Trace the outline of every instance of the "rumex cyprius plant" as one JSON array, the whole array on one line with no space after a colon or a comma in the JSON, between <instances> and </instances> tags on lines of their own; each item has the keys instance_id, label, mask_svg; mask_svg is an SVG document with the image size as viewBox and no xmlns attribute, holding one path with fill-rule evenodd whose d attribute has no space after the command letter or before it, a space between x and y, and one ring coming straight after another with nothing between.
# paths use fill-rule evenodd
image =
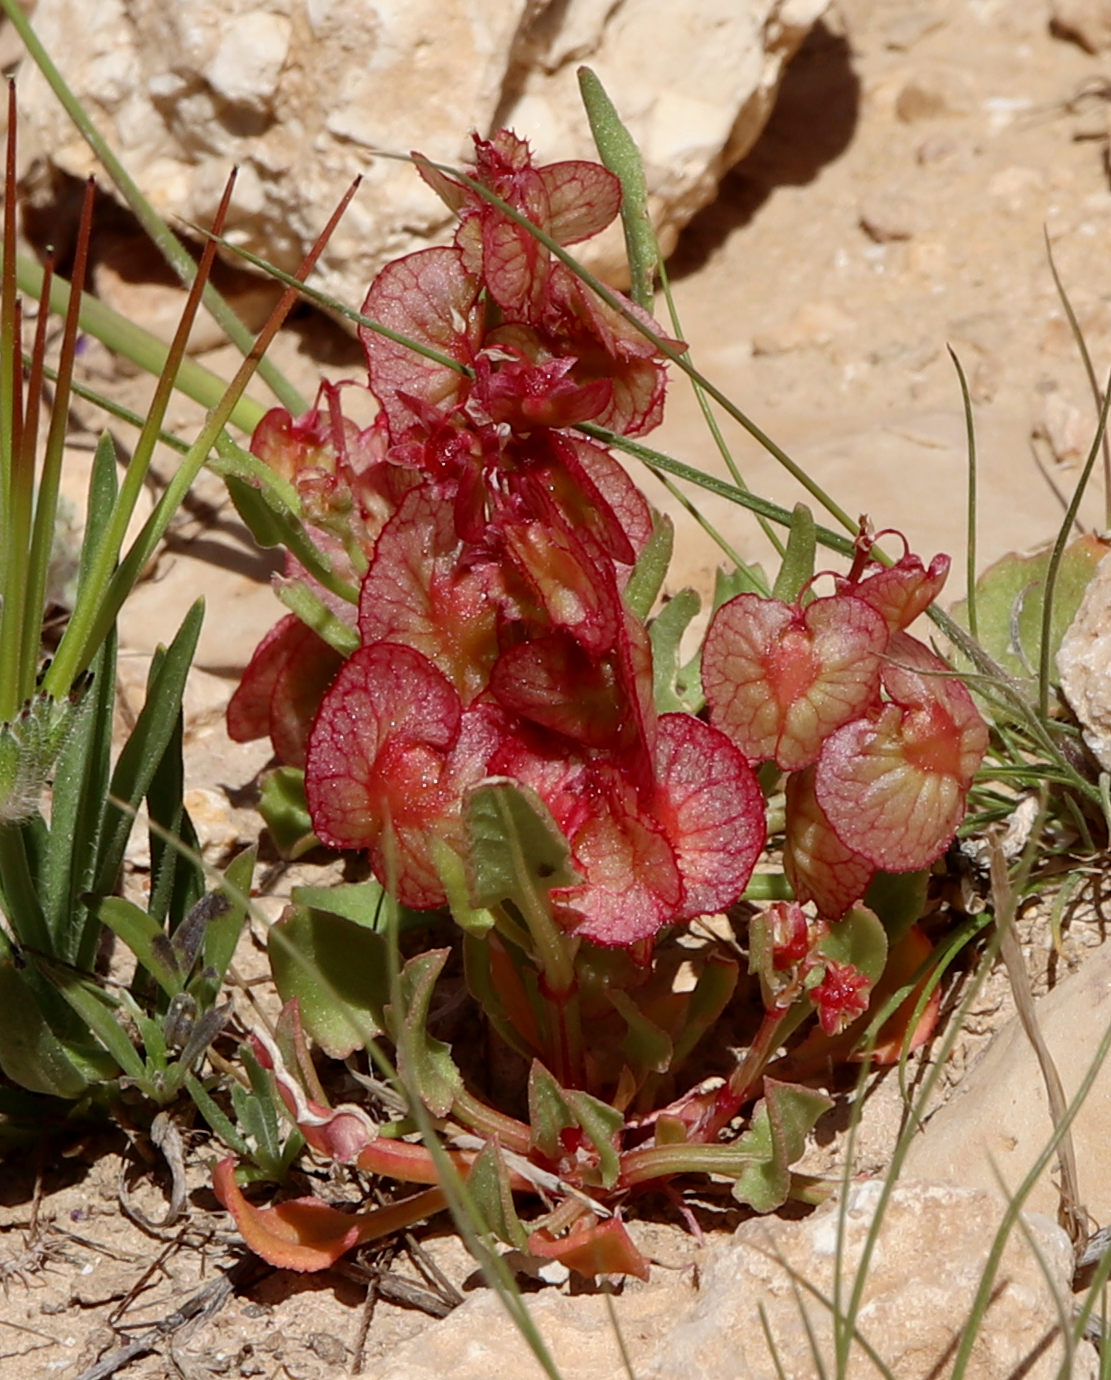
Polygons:
<instances>
[{"instance_id":1,"label":"rumex cyprius plant","mask_svg":"<svg viewBox=\"0 0 1111 1380\"><path fill-rule=\"evenodd\" d=\"M286 1005L276 1041L259 1039L256 1054L313 1149L399 1181L437 1184L442 1166L402 1119L380 1124L354 1103L331 1107L309 1056L308 1036L337 1056L363 1042L343 1032L325 987L349 991L352 954L366 961L365 991L353 998L366 1026L394 1042L401 1085L467 1145L450 1151L497 1235L587 1273L647 1270L619 1219L623 1203L644 1186L691 1172L726 1175L738 1200L770 1210L792 1191L791 1167L828 1098L764 1075L785 1037L809 1015L833 1036L866 1012L888 950L883 924L860 902L875 873L924 869L951 839L987 735L967 693L938 657L904 630L941 590L948 560L880 562L862 533L851 570L822 598L803 580L792 601L738 595L715 613L701 655L708 716L656 709L649 609L661 584L666 527L592 428L640 437L661 420L665 382L660 329L631 301L601 299L550 251L600 232L619 211L621 185L603 166L577 161L536 167L524 142L505 130L476 146L469 174L452 178L417 156L416 166L460 218L453 245L420 251L383 268L367 296L361 333L378 419L363 431L344 418L342 389L327 384L306 417L272 412L255 433L252 452L280 476L284 502L316 544L291 551L287 575L316 631L288 616L259 647L228 710L233 737L270 736L280 759L301 769L314 834L328 846L365 852L379 884L412 912L450 912L461 931L467 979L496 1037L524 1058L528 1078L499 1105L475 1091L425 1024L447 948L416 954L389 991L385 942L343 904L315 894L294 905L273 930L272 963ZM766 800L753 768L770 761L786 776L785 870L797 899L772 906L749 922L749 969L759 977L763 1011L749 1049L723 1080L676 1095L679 1068L727 1007L740 975L736 960L710 947L690 959L693 976L679 985L670 937L694 918L726 911L741 899L766 840ZM226 1161L216 1183L251 1245L277 1264L318 1269L355 1244L444 1205L439 1189L352 1218L307 1199L260 1210L244 1198ZM525 1194L542 1204L524 1229L514 1203ZM732 1141L722 1133L756 1099L763 1099Z\"/></svg>"}]
</instances>

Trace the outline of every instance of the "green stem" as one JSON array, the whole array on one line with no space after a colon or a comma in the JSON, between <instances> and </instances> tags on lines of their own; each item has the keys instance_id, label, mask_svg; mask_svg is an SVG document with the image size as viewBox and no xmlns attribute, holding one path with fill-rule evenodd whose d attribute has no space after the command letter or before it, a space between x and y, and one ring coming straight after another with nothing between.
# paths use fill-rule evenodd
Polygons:
<instances>
[{"instance_id":1,"label":"green stem","mask_svg":"<svg viewBox=\"0 0 1111 1380\"><path fill-rule=\"evenodd\" d=\"M784 874L778 873L758 873L751 877L741 899L748 901L762 902L777 901L789 901L794 899L794 892Z\"/></svg>"},{"instance_id":2,"label":"green stem","mask_svg":"<svg viewBox=\"0 0 1111 1380\"><path fill-rule=\"evenodd\" d=\"M3 821L0 825L0 891L9 927L17 944L48 954L54 951L40 900L30 869L23 832L18 824Z\"/></svg>"},{"instance_id":3,"label":"green stem","mask_svg":"<svg viewBox=\"0 0 1111 1380\"><path fill-rule=\"evenodd\" d=\"M455 1094L452 1104L452 1115L477 1134L521 1155L528 1155L531 1148L531 1132L529 1126L516 1119L496 1111L464 1089Z\"/></svg>"},{"instance_id":4,"label":"green stem","mask_svg":"<svg viewBox=\"0 0 1111 1380\"><path fill-rule=\"evenodd\" d=\"M100 341L113 353L129 360L148 373L157 376L163 371L170 349L167 343L122 316L95 298L81 293L78 319L81 331ZM175 381L176 389L204 407L216 406L228 385L217 375L186 356L178 365ZM44 273L40 266L25 255L17 254L15 258L18 290L42 302ZM233 424L249 435L268 409L253 399L244 396L238 401L230 419ZM54 276L49 286L48 304L51 312L64 317L68 311L72 286L64 279Z\"/></svg>"}]
</instances>

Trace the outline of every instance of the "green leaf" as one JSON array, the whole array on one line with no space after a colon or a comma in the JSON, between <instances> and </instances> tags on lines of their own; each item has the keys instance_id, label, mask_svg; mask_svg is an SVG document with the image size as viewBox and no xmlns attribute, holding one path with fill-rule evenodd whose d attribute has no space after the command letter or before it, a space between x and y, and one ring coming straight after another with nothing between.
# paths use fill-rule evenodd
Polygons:
<instances>
[{"instance_id":1,"label":"green leaf","mask_svg":"<svg viewBox=\"0 0 1111 1380\"><path fill-rule=\"evenodd\" d=\"M226 867L221 893L226 899L227 905L208 918L204 931L203 952L205 966L215 971L222 982L234 955L245 921L257 857L257 845L251 845L240 852Z\"/></svg>"},{"instance_id":2,"label":"green leaf","mask_svg":"<svg viewBox=\"0 0 1111 1380\"><path fill-rule=\"evenodd\" d=\"M805 585L813 578L815 565L816 538L814 519L811 511L805 504L799 503L794 508L788 540L779 572L772 593L774 598L786 603L794 603L799 597Z\"/></svg>"},{"instance_id":3,"label":"green leaf","mask_svg":"<svg viewBox=\"0 0 1111 1380\"><path fill-rule=\"evenodd\" d=\"M120 1024L117 1015L118 1006L115 1000L93 982L83 979L67 967L40 961L42 970L100 1043L104 1046L124 1074L145 1087L147 1081L147 1069L143 1059Z\"/></svg>"},{"instance_id":4,"label":"green leaf","mask_svg":"<svg viewBox=\"0 0 1111 1380\"><path fill-rule=\"evenodd\" d=\"M551 1161L557 1160L563 1153L561 1138L563 1132L578 1123L557 1080L539 1060L533 1059L530 1069L528 1083L528 1101L531 1146Z\"/></svg>"},{"instance_id":5,"label":"green leaf","mask_svg":"<svg viewBox=\"0 0 1111 1380\"><path fill-rule=\"evenodd\" d=\"M638 619L645 620L660 594L671 561L674 544L674 525L668 516L657 512L653 514L653 534L639 557L623 592L624 602Z\"/></svg>"},{"instance_id":6,"label":"green leaf","mask_svg":"<svg viewBox=\"0 0 1111 1380\"><path fill-rule=\"evenodd\" d=\"M472 1200L479 1211L486 1227L500 1240L520 1250L527 1249L528 1235L515 1210L508 1172L502 1155L495 1144L488 1142L475 1160L467 1176L467 1184Z\"/></svg>"},{"instance_id":7,"label":"green leaf","mask_svg":"<svg viewBox=\"0 0 1111 1380\"><path fill-rule=\"evenodd\" d=\"M889 946L894 946L924 913L926 905L929 879L929 868L917 872L897 873L876 872L863 898L865 906L878 916L885 929Z\"/></svg>"},{"instance_id":8,"label":"green leaf","mask_svg":"<svg viewBox=\"0 0 1111 1380\"><path fill-rule=\"evenodd\" d=\"M461 1076L452 1059L449 1046L431 1036L426 1028L433 989L450 951L442 948L419 955L407 961L400 975L400 1010L391 1003L384 1011L390 1033L397 1049L397 1067L400 1080L411 1095L419 1097L435 1116L446 1116L462 1083Z\"/></svg>"},{"instance_id":9,"label":"green leaf","mask_svg":"<svg viewBox=\"0 0 1111 1380\"><path fill-rule=\"evenodd\" d=\"M1031 690L1040 664L1045 585L1052 552L1048 547L1031 554L1008 553L988 568L976 581L978 639L986 652L1006 671L1026 682ZM1095 569L1109 548L1105 539L1087 533L1071 542L1065 549L1057 572L1050 632L1050 666L1054 666L1061 639L1074 618ZM967 628L967 600L953 607L953 618Z\"/></svg>"},{"instance_id":10,"label":"green leaf","mask_svg":"<svg viewBox=\"0 0 1111 1380\"><path fill-rule=\"evenodd\" d=\"M286 607L343 657L349 658L360 646L358 631L348 623L340 619L314 590L302 580L293 580L280 585L278 589L278 596Z\"/></svg>"},{"instance_id":11,"label":"green leaf","mask_svg":"<svg viewBox=\"0 0 1111 1380\"><path fill-rule=\"evenodd\" d=\"M638 1085L652 1072L664 1073L672 1066L673 1044L670 1035L651 1020L640 1008L630 994L619 989L611 989L606 994L626 1023L627 1033L621 1048Z\"/></svg>"},{"instance_id":12,"label":"green leaf","mask_svg":"<svg viewBox=\"0 0 1111 1380\"><path fill-rule=\"evenodd\" d=\"M833 926L817 946L817 952L826 958L839 963L852 965L874 985L882 975L887 960L888 938L883 926L874 912L862 905L858 905Z\"/></svg>"},{"instance_id":13,"label":"green leaf","mask_svg":"<svg viewBox=\"0 0 1111 1380\"><path fill-rule=\"evenodd\" d=\"M103 929L81 897L91 891L94 881L111 766L111 737L116 685L116 634L111 632L90 667L91 683L84 684L75 726L56 763L51 806L51 827L37 884L51 941L51 952L85 970L92 965Z\"/></svg>"},{"instance_id":14,"label":"green leaf","mask_svg":"<svg viewBox=\"0 0 1111 1380\"><path fill-rule=\"evenodd\" d=\"M736 1177L732 1189L734 1199L762 1213L773 1211L786 1201L790 1188L790 1168L803 1154L808 1136L819 1117L834 1104L832 1099L822 1092L777 1082L765 1077L764 1084L765 1095L754 1115L750 1127L735 1145L739 1153L751 1156L751 1160Z\"/></svg>"},{"instance_id":15,"label":"green leaf","mask_svg":"<svg viewBox=\"0 0 1111 1380\"><path fill-rule=\"evenodd\" d=\"M320 845L313 830L305 796L303 769L283 766L262 775L259 811L266 824L275 847L283 859L294 861Z\"/></svg>"},{"instance_id":16,"label":"green leaf","mask_svg":"<svg viewBox=\"0 0 1111 1380\"><path fill-rule=\"evenodd\" d=\"M299 886L292 889L291 898L295 905L330 912L366 929L385 933L388 927L385 902L387 893L376 879L372 878L362 882L338 884L333 886Z\"/></svg>"},{"instance_id":17,"label":"green leaf","mask_svg":"<svg viewBox=\"0 0 1111 1380\"><path fill-rule=\"evenodd\" d=\"M281 547L289 551L314 578L327 589L348 602L357 602L358 590L336 574L329 557L316 546L297 514L292 512L272 484L262 487L229 471L218 463L211 467L223 471L229 494L238 513L259 545L264 548Z\"/></svg>"},{"instance_id":18,"label":"green leaf","mask_svg":"<svg viewBox=\"0 0 1111 1380\"><path fill-rule=\"evenodd\" d=\"M386 936L353 921L327 911L296 904L288 907L279 921L268 931L268 952L273 979L284 1004L297 997L304 1028L332 1058L345 1058L385 1029L384 1009L388 1001L389 945Z\"/></svg>"},{"instance_id":19,"label":"green leaf","mask_svg":"<svg viewBox=\"0 0 1111 1380\"><path fill-rule=\"evenodd\" d=\"M630 297L646 311L651 312L653 303L653 286L659 263L659 249L648 211L647 200L647 185L640 153L596 75L586 66L578 68L579 86L594 140L604 165L620 179L622 190L621 212L631 279Z\"/></svg>"},{"instance_id":20,"label":"green leaf","mask_svg":"<svg viewBox=\"0 0 1111 1380\"><path fill-rule=\"evenodd\" d=\"M109 804L104 823L104 836L93 888L97 895L106 895L114 891L133 822L132 814L148 791L177 723L185 686L203 619L203 601L198 601L190 609L170 647L152 663L145 703L121 752L111 779L110 793L130 809Z\"/></svg>"},{"instance_id":21,"label":"green leaf","mask_svg":"<svg viewBox=\"0 0 1111 1380\"><path fill-rule=\"evenodd\" d=\"M573 1112L584 1133L598 1154L601 1183L606 1188L613 1188L620 1174L620 1158L615 1142L624 1125L624 1115L615 1108L580 1090L566 1090L565 1097L568 1105Z\"/></svg>"},{"instance_id":22,"label":"green leaf","mask_svg":"<svg viewBox=\"0 0 1111 1380\"><path fill-rule=\"evenodd\" d=\"M182 756L183 718L180 707L170 735L146 793L147 808L152 827L149 831L150 870L151 880L147 908L152 917L172 933L205 892L205 872L198 856L199 841L184 803L184 766Z\"/></svg>"},{"instance_id":23,"label":"green leaf","mask_svg":"<svg viewBox=\"0 0 1111 1380\"><path fill-rule=\"evenodd\" d=\"M70 1100L78 1099L95 1080L85 1060L80 1059L55 1033L41 1011L38 1001L11 957L3 955L0 959L0 1066L7 1077L28 1091ZM101 1077L110 1078L119 1070L109 1063L101 1072Z\"/></svg>"},{"instance_id":24,"label":"green leaf","mask_svg":"<svg viewBox=\"0 0 1111 1380\"><path fill-rule=\"evenodd\" d=\"M695 987L689 994L680 1032L675 1037L670 1069L678 1070L705 1034L714 1027L735 991L738 975L738 964L732 958L716 954L711 956L698 974Z\"/></svg>"},{"instance_id":25,"label":"green leaf","mask_svg":"<svg viewBox=\"0 0 1111 1380\"><path fill-rule=\"evenodd\" d=\"M740 593L752 593L766 598L766 585L744 565L737 565L727 569L720 567L716 570L712 612L716 612L722 605Z\"/></svg>"},{"instance_id":26,"label":"green leaf","mask_svg":"<svg viewBox=\"0 0 1111 1380\"><path fill-rule=\"evenodd\" d=\"M496 921L492 911L483 907L476 907L471 902L466 866L457 853L440 839L433 838L431 842L433 855L453 919L462 931L477 938L483 938L494 928Z\"/></svg>"},{"instance_id":27,"label":"green leaf","mask_svg":"<svg viewBox=\"0 0 1111 1380\"><path fill-rule=\"evenodd\" d=\"M233 1085L232 1097L240 1123L256 1143L259 1162L274 1162L281 1154L280 1126L278 1114L274 1104L273 1084L267 1071L262 1068L249 1043L241 1043L238 1050L239 1058L248 1075L251 1086L250 1095L238 1084Z\"/></svg>"},{"instance_id":28,"label":"green leaf","mask_svg":"<svg viewBox=\"0 0 1111 1380\"><path fill-rule=\"evenodd\" d=\"M85 532L81 547L76 604L81 604L90 573L95 566L101 546L110 529L110 520L118 495L117 457L113 440L109 432L104 432L98 441L91 470L87 502Z\"/></svg>"},{"instance_id":29,"label":"green leaf","mask_svg":"<svg viewBox=\"0 0 1111 1380\"><path fill-rule=\"evenodd\" d=\"M384 934L390 929L389 910L386 891L374 877L360 882L335 884L331 886L300 886L292 888L291 899L295 904L337 915L365 928ZM443 919L440 912L417 911L404 906L396 905L399 933L419 928L427 928Z\"/></svg>"},{"instance_id":30,"label":"green leaf","mask_svg":"<svg viewBox=\"0 0 1111 1380\"><path fill-rule=\"evenodd\" d=\"M203 1083L194 1074L189 1074L184 1081L186 1089L211 1131L230 1149L238 1156L245 1157L250 1153L248 1143L240 1134L235 1125L215 1101Z\"/></svg>"},{"instance_id":31,"label":"green leaf","mask_svg":"<svg viewBox=\"0 0 1111 1380\"><path fill-rule=\"evenodd\" d=\"M185 989L185 975L179 963L172 943L155 919L133 902L121 897L109 897L102 900L96 908L97 918L122 940L144 970L153 977L167 997L174 997Z\"/></svg>"},{"instance_id":32,"label":"green leaf","mask_svg":"<svg viewBox=\"0 0 1111 1380\"><path fill-rule=\"evenodd\" d=\"M570 865L568 844L536 792L511 780L492 778L471 791L466 808L468 847L467 861L473 900L477 906L492 907L506 900L512 900L523 910L537 896L545 897L550 888L572 886L580 880Z\"/></svg>"},{"instance_id":33,"label":"green leaf","mask_svg":"<svg viewBox=\"0 0 1111 1380\"><path fill-rule=\"evenodd\" d=\"M653 686L655 703L659 712L696 712L704 701L698 676L688 677L681 671L679 658L682 639L690 623L700 610L701 600L694 590L684 588L666 602L649 627L649 634L653 655Z\"/></svg>"}]
</instances>

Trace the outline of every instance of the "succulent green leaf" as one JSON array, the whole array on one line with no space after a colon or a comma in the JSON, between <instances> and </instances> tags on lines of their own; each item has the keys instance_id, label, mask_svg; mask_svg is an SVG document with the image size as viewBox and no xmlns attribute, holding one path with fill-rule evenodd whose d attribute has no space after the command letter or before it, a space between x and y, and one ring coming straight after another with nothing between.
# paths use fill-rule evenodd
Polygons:
<instances>
[{"instance_id":1,"label":"succulent green leaf","mask_svg":"<svg viewBox=\"0 0 1111 1380\"><path fill-rule=\"evenodd\" d=\"M502 1154L492 1142L487 1144L474 1162L467 1177L467 1184L472 1200L478 1209L487 1228L500 1240L520 1250L527 1249L528 1235L515 1210L508 1172Z\"/></svg>"},{"instance_id":2,"label":"succulent green leaf","mask_svg":"<svg viewBox=\"0 0 1111 1380\"><path fill-rule=\"evenodd\" d=\"M831 927L830 931L817 946L818 952L824 957L837 963L850 965L861 973L874 985L882 975L887 960L888 938L883 925L873 911L864 905L855 907Z\"/></svg>"},{"instance_id":3,"label":"succulent green leaf","mask_svg":"<svg viewBox=\"0 0 1111 1380\"><path fill-rule=\"evenodd\" d=\"M654 281L659 262L659 248L648 211L646 178L640 153L598 78L590 69L584 66L578 69L579 87L593 137L603 164L620 179L622 190L621 213L631 280L630 293L631 299L646 311L652 311Z\"/></svg>"},{"instance_id":4,"label":"succulent green leaf","mask_svg":"<svg viewBox=\"0 0 1111 1380\"><path fill-rule=\"evenodd\" d=\"M407 962L400 975L401 999L400 1010L391 1003L384 1010L387 1026L397 1048L397 1066L400 1079L409 1092L420 1098L435 1116L446 1116L462 1083L461 1076L452 1059L449 1046L431 1036L427 1030L428 1014L434 985L450 951L442 948L418 955Z\"/></svg>"},{"instance_id":5,"label":"succulent green leaf","mask_svg":"<svg viewBox=\"0 0 1111 1380\"><path fill-rule=\"evenodd\" d=\"M761 568L757 566L750 568L743 565L736 565L730 568L720 567L715 571L715 580L712 607L713 612L738 594L749 593L767 598L768 590Z\"/></svg>"},{"instance_id":6,"label":"succulent green leaf","mask_svg":"<svg viewBox=\"0 0 1111 1380\"><path fill-rule=\"evenodd\" d=\"M376 879L371 878L361 882L340 884L332 886L300 886L292 889L291 898L295 905L330 912L366 929L386 933L388 926L388 915L385 890ZM427 916L422 917L427 924Z\"/></svg>"},{"instance_id":7,"label":"succulent green leaf","mask_svg":"<svg viewBox=\"0 0 1111 1380\"><path fill-rule=\"evenodd\" d=\"M923 869L915 872L897 873L876 872L863 898L866 907L875 913L882 921L890 947L895 945L924 913L927 897L929 870Z\"/></svg>"},{"instance_id":8,"label":"succulent green leaf","mask_svg":"<svg viewBox=\"0 0 1111 1380\"><path fill-rule=\"evenodd\" d=\"M698 973L695 987L689 994L681 1028L675 1036L670 1068L677 1071L706 1033L713 1028L724 1011L735 990L738 977L738 964L731 958L713 954Z\"/></svg>"},{"instance_id":9,"label":"succulent green leaf","mask_svg":"<svg viewBox=\"0 0 1111 1380\"><path fill-rule=\"evenodd\" d=\"M1008 553L983 572L976 582L976 604L979 641L987 653L1006 671L1032 685L1040 664L1045 585L1052 552L1048 547L1032 554ZM1097 565L1108 550L1108 542L1092 533L1075 538L1065 549L1057 572L1050 632L1050 663L1053 667L1060 642L1074 618ZM953 617L963 626L968 627L967 601L962 601L953 608Z\"/></svg>"},{"instance_id":10,"label":"succulent green leaf","mask_svg":"<svg viewBox=\"0 0 1111 1380\"><path fill-rule=\"evenodd\" d=\"M491 907L510 899L524 911L539 896L543 899L550 888L574 886L580 879L569 864L569 847L546 807L534 790L506 779L492 779L471 791L467 806L468 858L472 897L476 906Z\"/></svg>"},{"instance_id":11,"label":"succulent green leaf","mask_svg":"<svg viewBox=\"0 0 1111 1380\"><path fill-rule=\"evenodd\" d=\"M278 853L286 860L294 861L320 844L314 832L305 797L303 769L283 766L263 775L259 811L266 824Z\"/></svg>"},{"instance_id":12,"label":"succulent green leaf","mask_svg":"<svg viewBox=\"0 0 1111 1380\"><path fill-rule=\"evenodd\" d=\"M623 592L624 602L640 620L646 619L661 591L671 561L674 545L674 525L668 516L657 512L653 514L652 535L639 557Z\"/></svg>"},{"instance_id":13,"label":"succulent green leaf","mask_svg":"<svg viewBox=\"0 0 1111 1380\"><path fill-rule=\"evenodd\" d=\"M627 1062L639 1085L651 1072L664 1073L671 1067L673 1058L673 1044L670 1035L644 1013L630 994L619 989L611 989L606 994L626 1023L627 1031L622 1047Z\"/></svg>"},{"instance_id":14,"label":"succulent green leaf","mask_svg":"<svg viewBox=\"0 0 1111 1380\"><path fill-rule=\"evenodd\" d=\"M620 1175L620 1163L617 1139L624 1125L624 1116L620 1111L585 1092L578 1090L567 1090L564 1095L568 1106L574 1114L585 1135L598 1154L600 1175L603 1187L612 1188Z\"/></svg>"},{"instance_id":15,"label":"succulent green leaf","mask_svg":"<svg viewBox=\"0 0 1111 1380\"><path fill-rule=\"evenodd\" d=\"M555 1078L539 1060L533 1060L530 1070L528 1084L528 1104L532 1147L551 1161L556 1161L562 1153L561 1134L576 1123L576 1119L568 1104L563 1090Z\"/></svg>"},{"instance_id":16,"label":"succulent green leaf","mask_svg":"<svg viewBox=\"0 0 1111 1380\"><path fill-rule=\"evenodd\" d=\"M790 1167L802 1156L808 1135L820 1116L833 1105L831 1098L819 1091L781 1083L765 1077L763 1100L758 1107L750 1127L735 1145L738 1152L751 1155L751 1160L736 1177L732 1189L733 1198L763 1213L773 1211L785 1202L789 1194L791 1178Z\"/></svg>"},{"instance_id":17,"label":"succulent green leaf","mask_svg":"<svg viewBox=\"0 0 1111 1380\"><path fill-rule=\"evenodd\" d=\"M383 1011L388 999L388 942L385 935L326 910L296 904L289 907L268 933L268 952L273 979L284 1004L297 997L304 1028L332 1058L345 1058L384 1029Z\"/></svg>"},{"instance_id":18,"label":"succulent green leaf","mask_svg":"<svg viewBox=\"0 0 1111 1380\"><path fill-rule=\"evenodd\" d=\"M666 602L649 627L653 658L654 699L659 712L697 712L704 701L697 675L686 675L680 664L680 645L687 627L700 610L701 602L697 592L684 588Z\"/></svg>"},{"instance_id":19,"label":"succulent green leaf","mask_svg":"<svg viewBox=\"0 0 1111 1380\"><path fill-rule=\"evenodd\" d=\"M222 470L229 494L237 511L259 546L266 548L281 547L290 552L309 573L327 589L353 604L357 598L357 590L334 572L330 558L315 545L298 516L291 510L273 485L263 487L226 470L222 464L213 467Z\"/></svg>"},{"instance_id":20,"label":"succulent green leaf","mask_svg":"<svg viewBox=\"0 0 1111 1380\"><path fill-rule=\"evenodd\" d=\"M466 865L456 852L441 840L433 838L431 844L436 866L455 923L466 933L481 939L494 928L495 920L493 912L487 908L474 906L471 901Z\"/></svg>"},{"instance_id":21,"label":"succulent green leaf","mask_svg":"<svg viewBox=\"0 0 1111 1380\"><path fill-rule=\"evenodd\" d=\"M772 591L773 597L786 603L794 603L799 597L805 585L814 577L816 536L813 514L806 504L799 503L794 507L789 535L781 566Z\"/></svg>"}]
</instances>

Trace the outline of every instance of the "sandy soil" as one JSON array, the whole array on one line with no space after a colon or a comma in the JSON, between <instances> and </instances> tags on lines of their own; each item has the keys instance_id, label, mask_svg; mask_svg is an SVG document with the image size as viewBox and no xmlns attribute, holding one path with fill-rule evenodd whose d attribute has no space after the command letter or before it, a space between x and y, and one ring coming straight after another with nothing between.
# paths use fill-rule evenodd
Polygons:
<instances>
[{"instance_id":1,"label":"sandy soil","mask_svg":"<svg viewBox=\"0 0 1111 1380\"><path fill-rule=\"evenodd\" d=\"M1107 169L1107 86L1098 60L1050 34L1044 6L997 0L838 0L790 68L775 115L759 145L685 234L671 267L683 332L700 367L850 512L902 530L920 553L951 552L957 593L965 554L966 429L950 345L962 361L975 403L981 482L978 565L1051 536L1094 425L1095 409L1054 289L1046 252L1047 235L1102 376L1111 362L1111 205ZM19 1158L0 1183L0 1376L83 1377L335 1377L382 1354L424 1322L424 1313L381 1296L368 1325L368 1275L245 1277L233 1298L200 1294L240 1253L206 1184L211 1152L200 1138L186 1137L189 1210L168 1226L144 1228L120 1214L120 1188L154 1222L166 1212L166 1169L141 1135L87 1139L62 1135L62 1158ZM229 853L257 827L244 794L266 754L231 752L219 722L236 671L279 611L266 585L269 565L248 547L215 482L205 483L124 621L123 640L135 665L199 591L216 600L222 616L209 619L190 702L190 782L201 831L214 858ZM319 371L356 372L358 355L333 327L311 323L279 344L280 358L309 390ZM657 446L693 464L723 473L689 390L677 381ZM745 477L756 491L789 504L802 496L797 484L732 423L725 424ZM673 584L709 589L716 557L711 542L683 519ZM747 513L710 498L702 507L744 556L762 556L760 537ZM457 1286L472 1269L446 1233L434 1248ZM144 388L92 353L90 364L128 401ZM134 315L161 310L163 288L129 285ZM1085 506L1089 522L1103 526L1101 494ZM126 1364L116 1349L146 1338ZM174 420L189 426L192 411L182 403ZM424 1304L443 1289L422 1283ZM194 1316L175 1315L198 1297ZM332 1189L357 1197L353 1183Z\"/></svg>"}]
</instances>

